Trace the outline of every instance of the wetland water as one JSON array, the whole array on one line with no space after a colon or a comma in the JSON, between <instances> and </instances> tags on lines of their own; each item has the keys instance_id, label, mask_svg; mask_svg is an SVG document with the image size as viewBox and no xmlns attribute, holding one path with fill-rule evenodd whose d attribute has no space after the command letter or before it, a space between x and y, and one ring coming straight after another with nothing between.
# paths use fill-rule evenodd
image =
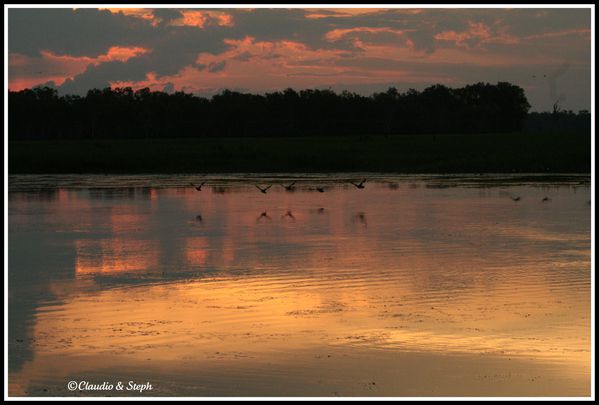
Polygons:
<instances>
[{"instance_id":1,"label":"wetland water","mask_svg":"<svg viewBox=\"0 0 599 405\"><path fill-rule=\"evenodd\" d=\"M341 175L209 176L9 176L8 227L9 396L139 395L135 392L67 390L68 381L150 383L153 388L142 395L171 396L590 396L591 360L591 214L589 177ZM358 189L345 181L366 178L365 189ZM253 186L275 184L265 195ZM295 189L292 193L279 186L295 180ZM207 181L200 193L188 184Z\"/></svg>"}]
</instances>

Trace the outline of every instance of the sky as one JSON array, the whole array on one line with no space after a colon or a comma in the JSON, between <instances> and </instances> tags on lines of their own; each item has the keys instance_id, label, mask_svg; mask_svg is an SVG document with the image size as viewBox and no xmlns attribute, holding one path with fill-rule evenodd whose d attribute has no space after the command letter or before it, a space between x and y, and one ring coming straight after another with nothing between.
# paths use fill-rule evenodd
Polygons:
<instances>
[{"instance_id":1,"label":"sky","mask_svg":"<svg viewBox=\"0 0 599 405\"><path fill-rule=\"evenodd\" d=\"M388 9L306 8L277 9L267 8L248 9L32 8L9 8L8 13L8 65L9 89L14 91L41 85L53 86L62 94L85 94L90 88L118 87L149 88L166 92L181 91L208 96L227 89L245 92L262 93L286 89L330 88L336 91L346 90L367 95L394 87L401 91L423 88L439 83L453 88L473 83L506 81L523 87L533 111L550 111L556 101L562 108L576 111L591 108L591 9L484 9L462 8L425 9L403 8Z\"/></svg>"}]
</instances>

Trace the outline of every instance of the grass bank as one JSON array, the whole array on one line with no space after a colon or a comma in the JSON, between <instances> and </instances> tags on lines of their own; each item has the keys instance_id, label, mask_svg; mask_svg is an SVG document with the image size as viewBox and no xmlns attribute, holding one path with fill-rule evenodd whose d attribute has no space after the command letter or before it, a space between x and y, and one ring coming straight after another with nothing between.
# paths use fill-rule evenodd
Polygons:
<instances>
[{"instance_id":1,"label":"grass bank","mask_svg":"<svg viewBox=\"0 0 599 405\"><path fill-rule=\"evenodd\" d=\"M9 174L39 173L171 173L234 172L344 172L361 171L408 173L507 173L511 172L528 173L590 173L591 151L591 134L462 134L456 135L412 135L353 137L243 138L201 138L94 140L9 141Z\"/></svg>"}]
</instances>

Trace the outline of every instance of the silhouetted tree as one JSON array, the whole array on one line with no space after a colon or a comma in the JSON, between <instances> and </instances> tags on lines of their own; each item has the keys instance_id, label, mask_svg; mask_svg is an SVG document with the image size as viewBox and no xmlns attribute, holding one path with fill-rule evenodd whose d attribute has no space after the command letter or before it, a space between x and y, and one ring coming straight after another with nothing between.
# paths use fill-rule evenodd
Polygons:
<instances>
[{"instance_id":1,"label":"silhouetted tree","mask_svg":"<svg viewBox=\"0 0 599 405\"><path fill-rule=\"evenodd\" d=\"M347 91L336 93L329 89L309 89L298 91L291 89L263 94L251 94L225 90L208 99L183 92L167 93L146 88L135 90L129 87L119 88L90 89L84 97L69 95L59 96L56 90L46 87L9 92L9 139L168 137L247 136L363 135L378 134L511 132L523 129L530 108L522 88L505 82L494 84L478 83L455 89L438 84L419 91L411 89L401 94L394 86L383 92L365 96Z\"/></svg>"}]
</instances>

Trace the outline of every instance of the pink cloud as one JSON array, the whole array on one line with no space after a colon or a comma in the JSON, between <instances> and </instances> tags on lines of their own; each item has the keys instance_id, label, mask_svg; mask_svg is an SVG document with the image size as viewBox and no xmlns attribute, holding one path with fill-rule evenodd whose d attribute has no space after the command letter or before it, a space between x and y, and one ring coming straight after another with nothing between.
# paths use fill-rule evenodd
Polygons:
<instances>
[{"instance_id":1,"label":"pink cloud","mask_svg":"<svg viewBox=\"0 0 599 405\"><path fill-rule=\"evenodd\" d=\"M84 56L78 57L67 55L58 55L49 51L41 51L39 57L31 57L13 53L9 55L9 65L10 75L9 88L14 91L20 90L51 81L58 85L62 84L65 80L85 71L90 64L94 65L98 65L105 62L118 61L125 62L133 57L141 55L151 50L141 47L130 47L114 46L109 49L107 53L96 57L88 57Z\"/></svg>"}]
</instances>

